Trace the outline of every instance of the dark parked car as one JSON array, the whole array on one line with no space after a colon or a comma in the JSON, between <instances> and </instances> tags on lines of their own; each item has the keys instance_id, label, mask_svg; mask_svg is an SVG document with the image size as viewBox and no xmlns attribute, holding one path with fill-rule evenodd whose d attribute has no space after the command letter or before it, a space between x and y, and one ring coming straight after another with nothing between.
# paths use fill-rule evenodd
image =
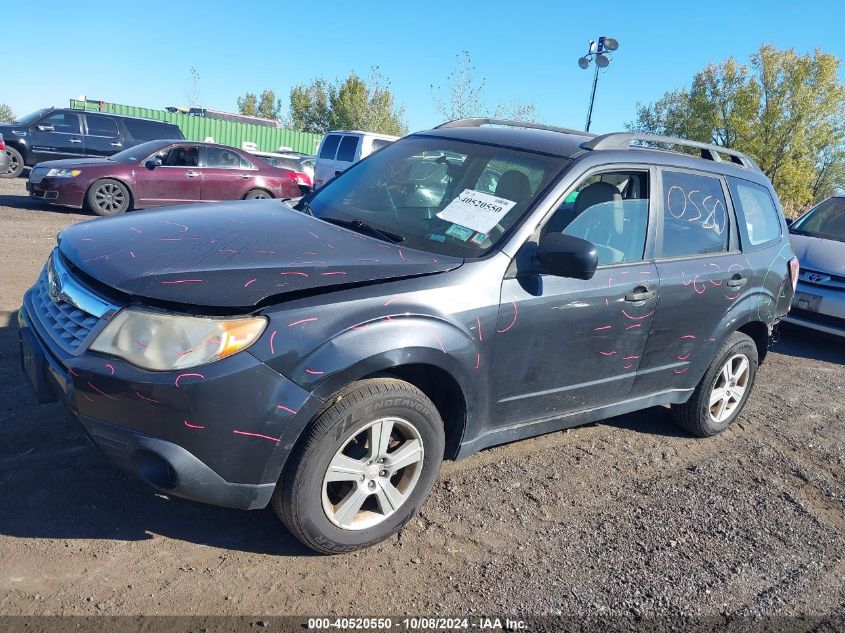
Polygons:
<instances>
[{"instance_id":1,"label":"dark parked car","mask_svg":"<svg viewBox=\"0 0 845 633\"><path fill-rule=\"evenodd\" d=\"M11 161L10 156L6 153L5 148L4 136L0 133L0 174L4 173L10 169Z\"/></svg>"},{"instance_id":2,"label":"dark parked car","mask_svg":"<svg viewBox=\"0 0 845 633\"><path fill-rule=\"evenodd\" d=\"M274 507L292 533L320 552L343 552L370 545L398 531L424 502L444 458L460 458L491 446L657 405L671 405L675 419L692 434L708 437L729 427L747 402L775 326L788 310L799 270L775 192L754 162L733 150L669 138L622 134L595 136L556 128L481 119L459 121L403 138L347 170L292 208L271 201L183 207L67 227L18 314L24 367L40 401L64 400L96 443L114 463L169 494L236 508ZM453 163L440 201L385 188L390 175L428 155L444 155ZM702 157L634 145L643 142L697 147ZM751 216L745 212L745 194L754 194L763 212ZM493 193L478 189L499 173Z\"/></svg>"},{"instance_id":3,"label":"dark parked car","mask_svg":"<svg viewBox=\"0 0 845 633\"><path fill-rule=\"evenodd\" d=\"M213 202L223 200L268 198L297 198L301 196L295 172L274 168L247 152L216 144L162 139L138 145L106 159L83 159L42 162L31 170L27 187L31 196L55 204L79 208L85 207L101 216L115 215L133 209L189 202Z\"/></svg>"},{"instance_id":4,"label":"dark parked car","mask_svg":"<svg viewBox=\"0 0 845 633\"><path fill-rule=\"evenodd\" d=\"M81 110L48 108L37 111L10 124L0 124L0 131L6 138L6 153L11 161L6 170L0 170L0 177L15 178L21 174L25 166L32 166L40 162L61 159L96 157L107 157L144 142L159 139L184 139L183 134L176 125L161 121Z\"/></svg>"}]
</instances>

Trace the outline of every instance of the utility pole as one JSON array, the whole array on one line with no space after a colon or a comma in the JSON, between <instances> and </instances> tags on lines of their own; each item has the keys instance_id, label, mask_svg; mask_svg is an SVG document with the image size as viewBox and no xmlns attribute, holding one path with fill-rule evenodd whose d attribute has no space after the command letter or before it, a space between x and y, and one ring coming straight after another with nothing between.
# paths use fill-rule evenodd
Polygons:
<instances>
[{"instance_id":1,"label":"utility pole","mask_svg":"<svg viewBox=\"0 0 845 633\"><path fill-rule=\"evenodd\" d=\"M590 128L597 86L600 68L604 68L608 66L612 60L611 52L617 50L619 44L616 39L605 36L600 36L597 42L590 40L587 54L578 60L579 67L586 70L591 62L595 64L595 68L586 123L585 127L585 131L589 132Z\"/></svg>"}]
</instances>

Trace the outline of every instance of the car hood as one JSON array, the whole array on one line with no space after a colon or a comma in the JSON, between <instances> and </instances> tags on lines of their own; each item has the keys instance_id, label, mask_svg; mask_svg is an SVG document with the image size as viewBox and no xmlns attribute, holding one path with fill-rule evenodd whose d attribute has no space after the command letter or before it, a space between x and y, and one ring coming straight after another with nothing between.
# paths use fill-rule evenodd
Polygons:
<instances>
[{"instance_id":1,"label":"car hood","mask_svg":"<svg viewBox=\"0 0 845 633\"><path fill-rule=\"evenodd\" d=\"M790 234L790 239L794 253L798 257L801 268L839 275L845 275L845 242L794 234Z\"/></svg>"},{"instance_id":2,"label":"car hood","mask_svg":"<svg viewBox=\"0 0 845 633\"><path fill-rule=\"evenodd\" d=\"M130 296L198 306L229 308L250 308L270 297L323 291L328 288L435 273L455 269L463 263L462 259L441 256L388 243L318 220L273 199L181 206L159 210L135 212L118 217L88 221L68 227L59 234L59 251L74 267L95 280Z\"/></svg>"},{"instance_id":3,"label":"car hood","mask_svg":"<svg viewBox=\"0 0 845 633\"><path fill-rule=\"evenodd\" d=\"M115 164L114 161L102 158L88 158L86 159L72 159L56 160L39 162L36 167L39 168L74 168L92 165Z\"/></svg>"}]
</instances>

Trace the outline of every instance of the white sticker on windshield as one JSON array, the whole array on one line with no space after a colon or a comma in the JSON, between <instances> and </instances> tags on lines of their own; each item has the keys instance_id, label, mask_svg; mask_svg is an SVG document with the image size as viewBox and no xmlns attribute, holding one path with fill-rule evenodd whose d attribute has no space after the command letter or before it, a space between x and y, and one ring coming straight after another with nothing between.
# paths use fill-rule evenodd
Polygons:
<instances>
[{"instance_id":1,"label":"white sticker on windshield","mask_svg":"<svg viewBox=\"0 0 845 633\"><path fill-rule=\"evenodd\" d=\"M516 202L471 189L466 189L436 215L442 219L469 228L481 233L489 233L515 205Z\"/></svg>"}]
</instances>

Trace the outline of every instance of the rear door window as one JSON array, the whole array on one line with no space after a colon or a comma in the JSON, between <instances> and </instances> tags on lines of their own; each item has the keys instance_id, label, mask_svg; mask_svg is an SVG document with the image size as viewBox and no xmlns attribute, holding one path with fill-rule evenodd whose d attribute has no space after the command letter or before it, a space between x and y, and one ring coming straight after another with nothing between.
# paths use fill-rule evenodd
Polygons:
<instances>
[{"instance_id":1,"label":"rear door window","mask_svg":"<svg viewBox=\"0 0 845 633\"><path fill-rule=\"evenodd\" d=\"M691 256L727 252L729 243L729 219L721 179L696 173L663 170L662 201L663 211L661 256L665 258Z\"/></svg>"},{"instance_id":2,"label":"rear door window","mask_svg":"<svg viewBox=\"0 0 845 633\"><path fill-rule=\"evenodd\" d=\"M745 180L729 177L728 182L733 202L739 216L738 220L742 242L744 248L762 246L777 241L782 232L780 217L770 193L767 188Z\"/></svg>"},{"instance_id":3,"label":"rear door window","mask_svg":"<svg viewBox=\"0 0 845 633\"><path fill-rule=\"evenodd\" d=\"M88 135L112 138L116 138L118 134L117 124L113 118L105 116L87 114L86 119Z\"/></svg>"},{"instance_id":4,"label":"rear door window","mask_svg":"<svg viewBox=\"0 0 845 633\"><path fill-rule=\"evenodd\" d=\"M320 152L319 157L323 159L334 159L340 140L340 135L330 135L325 136Z\"/></svg>"},{"instance_id":5,"label":"rear door window","mask_svg":"<svg viewBox=\"0 0 845 633\"><path fill-rule=\"evenodd\" d=\"M206 152L206 167L212 168L229 169L241 169L251 167L238 153L224 148L212 147L207 147Z\"/></svg>"},{"instance_id":6,"label":"rear door window","mask_svg":"<svg viewBox=\"0 0 845 633\"><path fill-rule=\"evenodd\" d=\"M354 162L359 140L358 136L344 136L341 140L337 154L337 161Z\"/></svg>"}]
</instances>

